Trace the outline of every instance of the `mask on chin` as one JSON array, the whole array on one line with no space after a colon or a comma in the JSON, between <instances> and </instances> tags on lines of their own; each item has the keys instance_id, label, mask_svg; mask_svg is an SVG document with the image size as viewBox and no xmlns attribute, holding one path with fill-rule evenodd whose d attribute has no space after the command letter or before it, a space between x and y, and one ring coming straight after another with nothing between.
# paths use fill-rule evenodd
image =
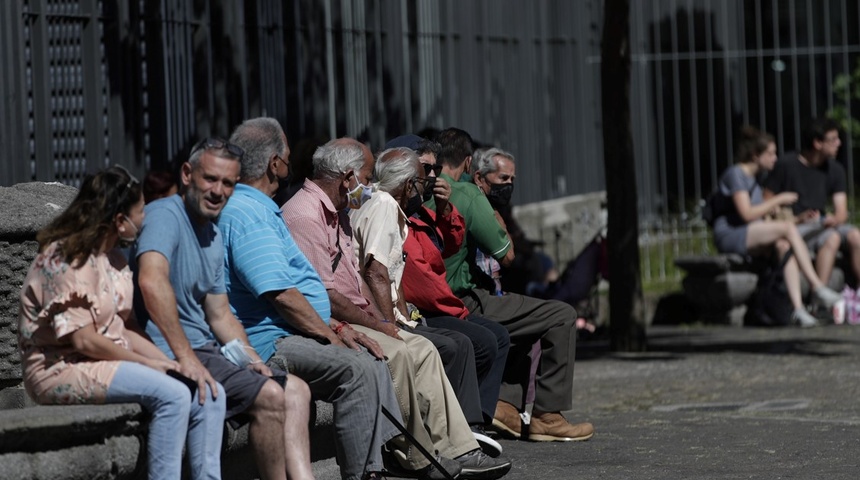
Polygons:
<instances>
[{"instance_id":1,"label":"mask on chin","mask_svg":"<svg viewBox=\"0 0 860 480\"><path fill-rule=\"evenodd\" d=\"M351 209L359 209L365 202L371 198L372 194L372 187L358 182L355 188L347 192L348 207Z\"/></svg>"},{"instance_id":2,"label":"mask on chin","mask_svg":"<svg viewBox=\"0 0 860 480\"><path fill-rule=\"evenodd\" d=\"M421 195L416 194L410 197L405 208L404 207L404 212L407 217L410 217L417 213L421 208L423 203L423 199Z\"/></svg>"},{"instance_id":3,"label":"mask on chin","mask_svg":"<svg viewBox=\"0 0 860 480\"><path fill-rule=\"evenodd\" d=\"M509 183L509 184L490 184L490 190L487 194L487 199L494 208L507 207L510 203L513 190L513 184Z\"/></svg>"},{"instance_id":4,"label":"mask on chin","mask_svg":"<svg viewBox=\"0 0 860 480\"><path fill-rule=\"evenodd\" d=\"M125 248L135 243L139 237L140 231L128 217L124 216L127 224L131 226L133 232L131 236L127 236L125 237L120 234L118 238L118 242L121 248Z\"/></svg>"}]
</instances>

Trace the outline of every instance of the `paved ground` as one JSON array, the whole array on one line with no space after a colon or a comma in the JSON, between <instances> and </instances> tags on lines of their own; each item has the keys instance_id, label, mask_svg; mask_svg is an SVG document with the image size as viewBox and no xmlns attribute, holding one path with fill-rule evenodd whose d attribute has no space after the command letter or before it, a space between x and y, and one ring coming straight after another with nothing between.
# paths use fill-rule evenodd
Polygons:
<instances>
[{"instance_id":1,"label":"paved ground","mask_svg":"<svg viewBox=\"0 0 860 480\"><path fill-rule=\"evenodd\" d=\"M541 444L503 440L505 453L515 461L507 479L853 479L860 478L860 327L832 326L806 330L715 327L653 327L648 331L650 352L642 354L613 354L600 342L580 345L576 369L575 391L576 411L567 413L571 420L593 422L597 433L591 441L571 444ZM316 463L318 479L339 478L332 461Z\"/></svg>"}]
</instances>

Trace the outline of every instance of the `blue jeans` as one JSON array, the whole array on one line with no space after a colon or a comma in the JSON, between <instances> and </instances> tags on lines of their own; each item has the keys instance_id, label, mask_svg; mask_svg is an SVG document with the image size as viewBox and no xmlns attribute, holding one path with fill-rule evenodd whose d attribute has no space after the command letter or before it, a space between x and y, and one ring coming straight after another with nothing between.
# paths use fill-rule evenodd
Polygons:
<instances>
[{"instance_id":1,"label":"blue jeans","mask_svg":"<svg viewBox=\"0 0 860 480\"><path fill-rule=\"evenodd\" d=\"M217 401L208 394L204 405L199 405L196 393L192 399L189 388L181 382L139 363L122 361L107 391L106 403L136 402L142 405L151 415L147 444L148 458L148 479L181 478L182 452L187 439L192 479L220 479L220 454L226 404L226 395L220 385ZM189 428L178 428L185 425Z\"/></svg>"}]
</instances>

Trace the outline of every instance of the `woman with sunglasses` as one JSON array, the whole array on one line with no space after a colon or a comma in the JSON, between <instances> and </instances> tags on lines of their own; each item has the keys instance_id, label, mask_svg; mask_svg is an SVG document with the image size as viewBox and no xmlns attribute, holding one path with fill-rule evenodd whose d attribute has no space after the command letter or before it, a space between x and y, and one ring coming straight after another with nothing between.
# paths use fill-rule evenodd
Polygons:
<instances>
[{"instance_id":1,"label":"woman with sunglasses","mask_svg":"<svg viewBox=\"0 0 860 480\"><path fill-rule=\"evenodd\" d=\"M38 234L39 251L29 270L21 292L18 335L25 389L36 402L42 404L89 404L139 402L151 415L148 431L148 474L150 479L177 479L181 477L182 453L187 438L193 478L220 478L220 447L225 407L223 392L218 401L208 399L202 406L185 383L173 377L179 366L140 333L132 312L133 287L132 276L123 253L116 247L135 241L144 216L142 190L137 180L121 167L112 167L85 179L78 194L68 208Z\"/></svg>"}]
</instances>

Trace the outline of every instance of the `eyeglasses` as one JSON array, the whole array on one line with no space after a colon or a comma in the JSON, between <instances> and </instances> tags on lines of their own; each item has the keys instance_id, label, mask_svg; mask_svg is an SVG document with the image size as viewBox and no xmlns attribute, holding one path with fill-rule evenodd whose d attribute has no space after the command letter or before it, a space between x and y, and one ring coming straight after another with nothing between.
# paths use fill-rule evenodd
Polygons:
<instances>
[{"instance_id":1,"label":"eyeglasses","mask_svg":"<svg viewBox=\"0 0 860 480\"><path fill-rule=\"evenodd\" d=\"M440 164L432 165L427 163L423 163L422 165L424 169L425 173L425 175L430 175L431 171L437 176L441 173L442 169L442 165Z\"/></svg>"},{"instance_id":2,"label":"eyeglasses","mask_svg":"<svg viewBox=\"0 0 860 480\"><path fill-rule=\"evenodd\" d=\"M218 137L210 137L200 141L191 151L192 155L199 150L202 149L226 150L231 155L240 159L242 158L245 152L242 148L234 144L232 144Z\"/></svg>"}]
</instances>

